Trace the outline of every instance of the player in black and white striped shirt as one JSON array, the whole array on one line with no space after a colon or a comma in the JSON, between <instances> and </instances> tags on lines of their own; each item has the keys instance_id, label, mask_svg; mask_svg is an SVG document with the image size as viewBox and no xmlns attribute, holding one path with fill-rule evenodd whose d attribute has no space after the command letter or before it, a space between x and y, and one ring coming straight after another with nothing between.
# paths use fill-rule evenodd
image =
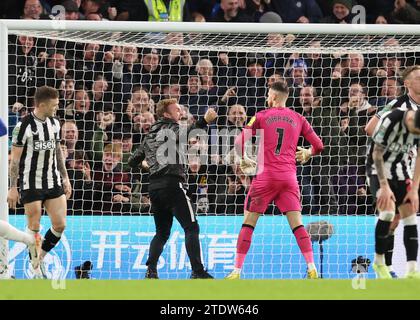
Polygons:
<instances>
[{"instance_id":1,"label":"player in black and white striped shirt","mask_svg":"<svg viewBox=\"0 0 420 320\"><path fill-rule=\"evenodd\" d=\"M37 248L34 252L30 251L31 261L36 276L45 278L46 276L42 261L46 254L58 243L65 228L67 209L66 199L71 196L71 188L60 146L60 124L54 117L59 102L57 90L46 85L37 89L35 96L35 106L34 111L19 122L13 131L10 173L10 187L8 195L9 206L14 209L19 199L17 184L19 177L20 199L24 206L27 217L27 232L35 236ZM43 242L39 233L42 208L43 206L50 217L52 226L46 233Z\"/></svg>"},{"instance_id":2,"label":"player in black and white striped shirt","mask_svg":"<svg viewBox=\"0 0 420 320\"><path fill-rule=\"evenodd\" d=\"M410 169L409 154L413 147L419 147L420 129L420 111L396 109L383 115L373 135L374 146L372 156L379 183L379 188L376 194L377 200L376 204L379 216L375 231L375 260L373 266L378 278L392 278L386 265L384 256L387 244L387 239L390 225L394 218L396 206L397 207L404 225L404 243L407 255L407 278L420 278L420 274L417 270L417 261L418 241L416 212L419 206L419 199L418 192L420 180L420 154L417 155L415 166L414 177Z\"/></svg>"}]
</instances>

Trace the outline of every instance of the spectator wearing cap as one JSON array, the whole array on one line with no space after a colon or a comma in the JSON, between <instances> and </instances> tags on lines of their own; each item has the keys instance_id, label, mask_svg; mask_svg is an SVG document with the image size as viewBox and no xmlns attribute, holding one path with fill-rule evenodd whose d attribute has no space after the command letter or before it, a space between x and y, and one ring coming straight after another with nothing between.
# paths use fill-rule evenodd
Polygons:
<instances>
[{"instance_id":1,"label":"spectator wearing cap","mask_svg":"<svg viewBox=\"0 0 420 320\"><path fill-rule=\"evenodd\" d=\"M157 0L153 1L143 0L121 0L118 7L119 14L118 15L117 20L144 21L149 21L164 22L169 21L174 22L191 21L191 14L189 10L189 0Z\"/></svg>"},{"instance_id":2,"label":"spectator wearing cap","mask_svg":"<svg viewBox=\"0 0 420 320\"><path fill-rule=\"evenodd\" d=\"M62 3L62 5L65 10L65 19L68 20L79 20L80 18L79 8L76 3L72 0L67 0Z\"/></svg>"},{"instance_id":3,"label":"spectator wearing cap","mask_svg":"<svg viewBox=\"0 0 420 320\"><path fill-rule=\"evenodd\" d=\"M139 84L144 88L148 90L152 95L152 100L158 101L161 89L160 87L161 79L161 69L162 65L161 60L161 56L160 52L156 49L152 48L143 48L141 51L141 64L140 77Z\"/></svg>"},{"instance_id":4,"label":"spectator wearing cap","mask_svg":"<svg viewBox=\"0 0 420 320\"><path fill-rule=\"evenodd\" d=\"M214 17L209 21L216 22L253 22L252 18L246 14L244 10L240 9L238 0L220 0L220 8Z\"/></svg>"},{"instance_id":5,"label":"spectator wearing cap","mask_svg":"<svg viewBox=\"0 0 420 320\"><path fill-rule=\"evenodd\" d=\"M320 20L321 23L348 23L348 24L352 23L352 20L354 16L351 12L352 7L353 5L351 0L333 0L332 3L332 13L329 15L325 17Z\"/></svg>"},{"instance_id":6,"label":"spectator wearing cap","mask_svg":"<svg viewBox=\"0 0 420 320\"><path fill-rule=\"evenodd\" d=\"M319 6L315 0L272 0L270 3L272 10L279 14L285 23L317 23L323 17L322 12Z\"/></svg>"},{"instance_id":7,"label":"spectator wearing cap","mask_svg":"<svg viewBox=\"0 0 420 320\"><path fill-rule=\"evenodd\" d=\"M300 90L308 84L309 84L307 64L303 58L296 59L292 59L292 63L290 68L286 72L286 80L288 83L290 90L289 96L287 104L294 107L298 107L299 103Z\"/></svg>"}]
</instances>

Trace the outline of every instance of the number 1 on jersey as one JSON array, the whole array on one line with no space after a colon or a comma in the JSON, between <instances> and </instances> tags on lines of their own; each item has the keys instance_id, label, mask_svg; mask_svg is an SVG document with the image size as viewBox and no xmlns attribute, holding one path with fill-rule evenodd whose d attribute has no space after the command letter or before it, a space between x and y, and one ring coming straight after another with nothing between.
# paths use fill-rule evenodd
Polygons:
<instances>
[{"instance_id":1,"label":"number 1 on jersey","mask_svg":"<svg viewBox=\"0 0 420 320\"><path fill-rule=\"evenodd\" d=\"M275 153L277 155L281 154L280 153L281 148L283 140L283 136L284 130L283 128L277 128L276 130L278 134L278 139L276 148Z\"/></svg>"}]
</instances>

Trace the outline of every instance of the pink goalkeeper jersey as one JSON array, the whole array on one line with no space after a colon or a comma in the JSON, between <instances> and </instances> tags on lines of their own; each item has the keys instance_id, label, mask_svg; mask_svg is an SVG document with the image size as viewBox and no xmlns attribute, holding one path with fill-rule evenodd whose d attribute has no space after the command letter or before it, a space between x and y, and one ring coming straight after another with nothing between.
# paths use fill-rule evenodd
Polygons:
<instances>
[{"instance_id":1,"label":"pink goalkeeper jersey","mask_svg":"<svg viewBox=\"0 0 420 320\"><path fill-rule=\"evenodd\" d=\"M256 135L260 129L259 137L263 131L263 139L260 138L258 149L257 175L255 179L262 180L282 180L289 179L291 176L296 177L296 155L298 140L301 135L312 145L312 151L313 155L320 153L323 148L323 143L313 130L311 126L303 116L288 108L280 107L274 107L258 112L250 121L243 132L237 138L235 142L238 151L243 149L243 142L248 140L251 136L251 128L252 130L252 135Z\"/></svg>"}]
</instances>

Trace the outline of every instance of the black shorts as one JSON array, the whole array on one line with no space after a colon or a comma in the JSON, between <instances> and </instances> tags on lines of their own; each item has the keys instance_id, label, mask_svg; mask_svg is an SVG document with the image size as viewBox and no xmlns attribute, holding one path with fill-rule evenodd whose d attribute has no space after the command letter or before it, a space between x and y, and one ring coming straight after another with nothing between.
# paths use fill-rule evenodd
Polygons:
<instances>
[{"instance_id":1,"label":"black shorts","mask_svg":"<svg viewBox=\"0 0 420 320\"><path fill-rule=\"evenodd\" d=\"M62 187L58 187L58 188L43 190L39 189L33 190L22 190L20 193L20 200L22 204L26 204L29 203L36 201L40 201L44 202L45 200L57 198L64 194L64 191Z\"/></svg>"},{"instance_id":2,"label":"black shorts","mask_svg":"<svg viewBox=\"0 0 420 320\"><path fill-rule=\"evenodd\" d=\"M180 184L177 186L172 186L160 189L149 190L149 194L151 202L151 212L153 212L157 230L168 232L170 231L172 225L173 217L175 217L184 229L197 222L196 216L194 212L189 198L186 194L185 188Z\"/></svg>"},{"instance_id":3,"label":"black shorts","mask_svg":"<svg viewBox=\"0 0 420 320\"><path fill-rule=\"evenodd\" d=\"M404 181L400 180L389 180L388 178L388 182L392 192L393 192L396 200L396 208L403 204L403 201L408 192L408 186L410 185L411 181L411 180ZM376 204L376 194L380 187L379 181L377 175L371 175L368 180L369 186L374 202L375 206Z\"/></svg>"}]
</instances>

